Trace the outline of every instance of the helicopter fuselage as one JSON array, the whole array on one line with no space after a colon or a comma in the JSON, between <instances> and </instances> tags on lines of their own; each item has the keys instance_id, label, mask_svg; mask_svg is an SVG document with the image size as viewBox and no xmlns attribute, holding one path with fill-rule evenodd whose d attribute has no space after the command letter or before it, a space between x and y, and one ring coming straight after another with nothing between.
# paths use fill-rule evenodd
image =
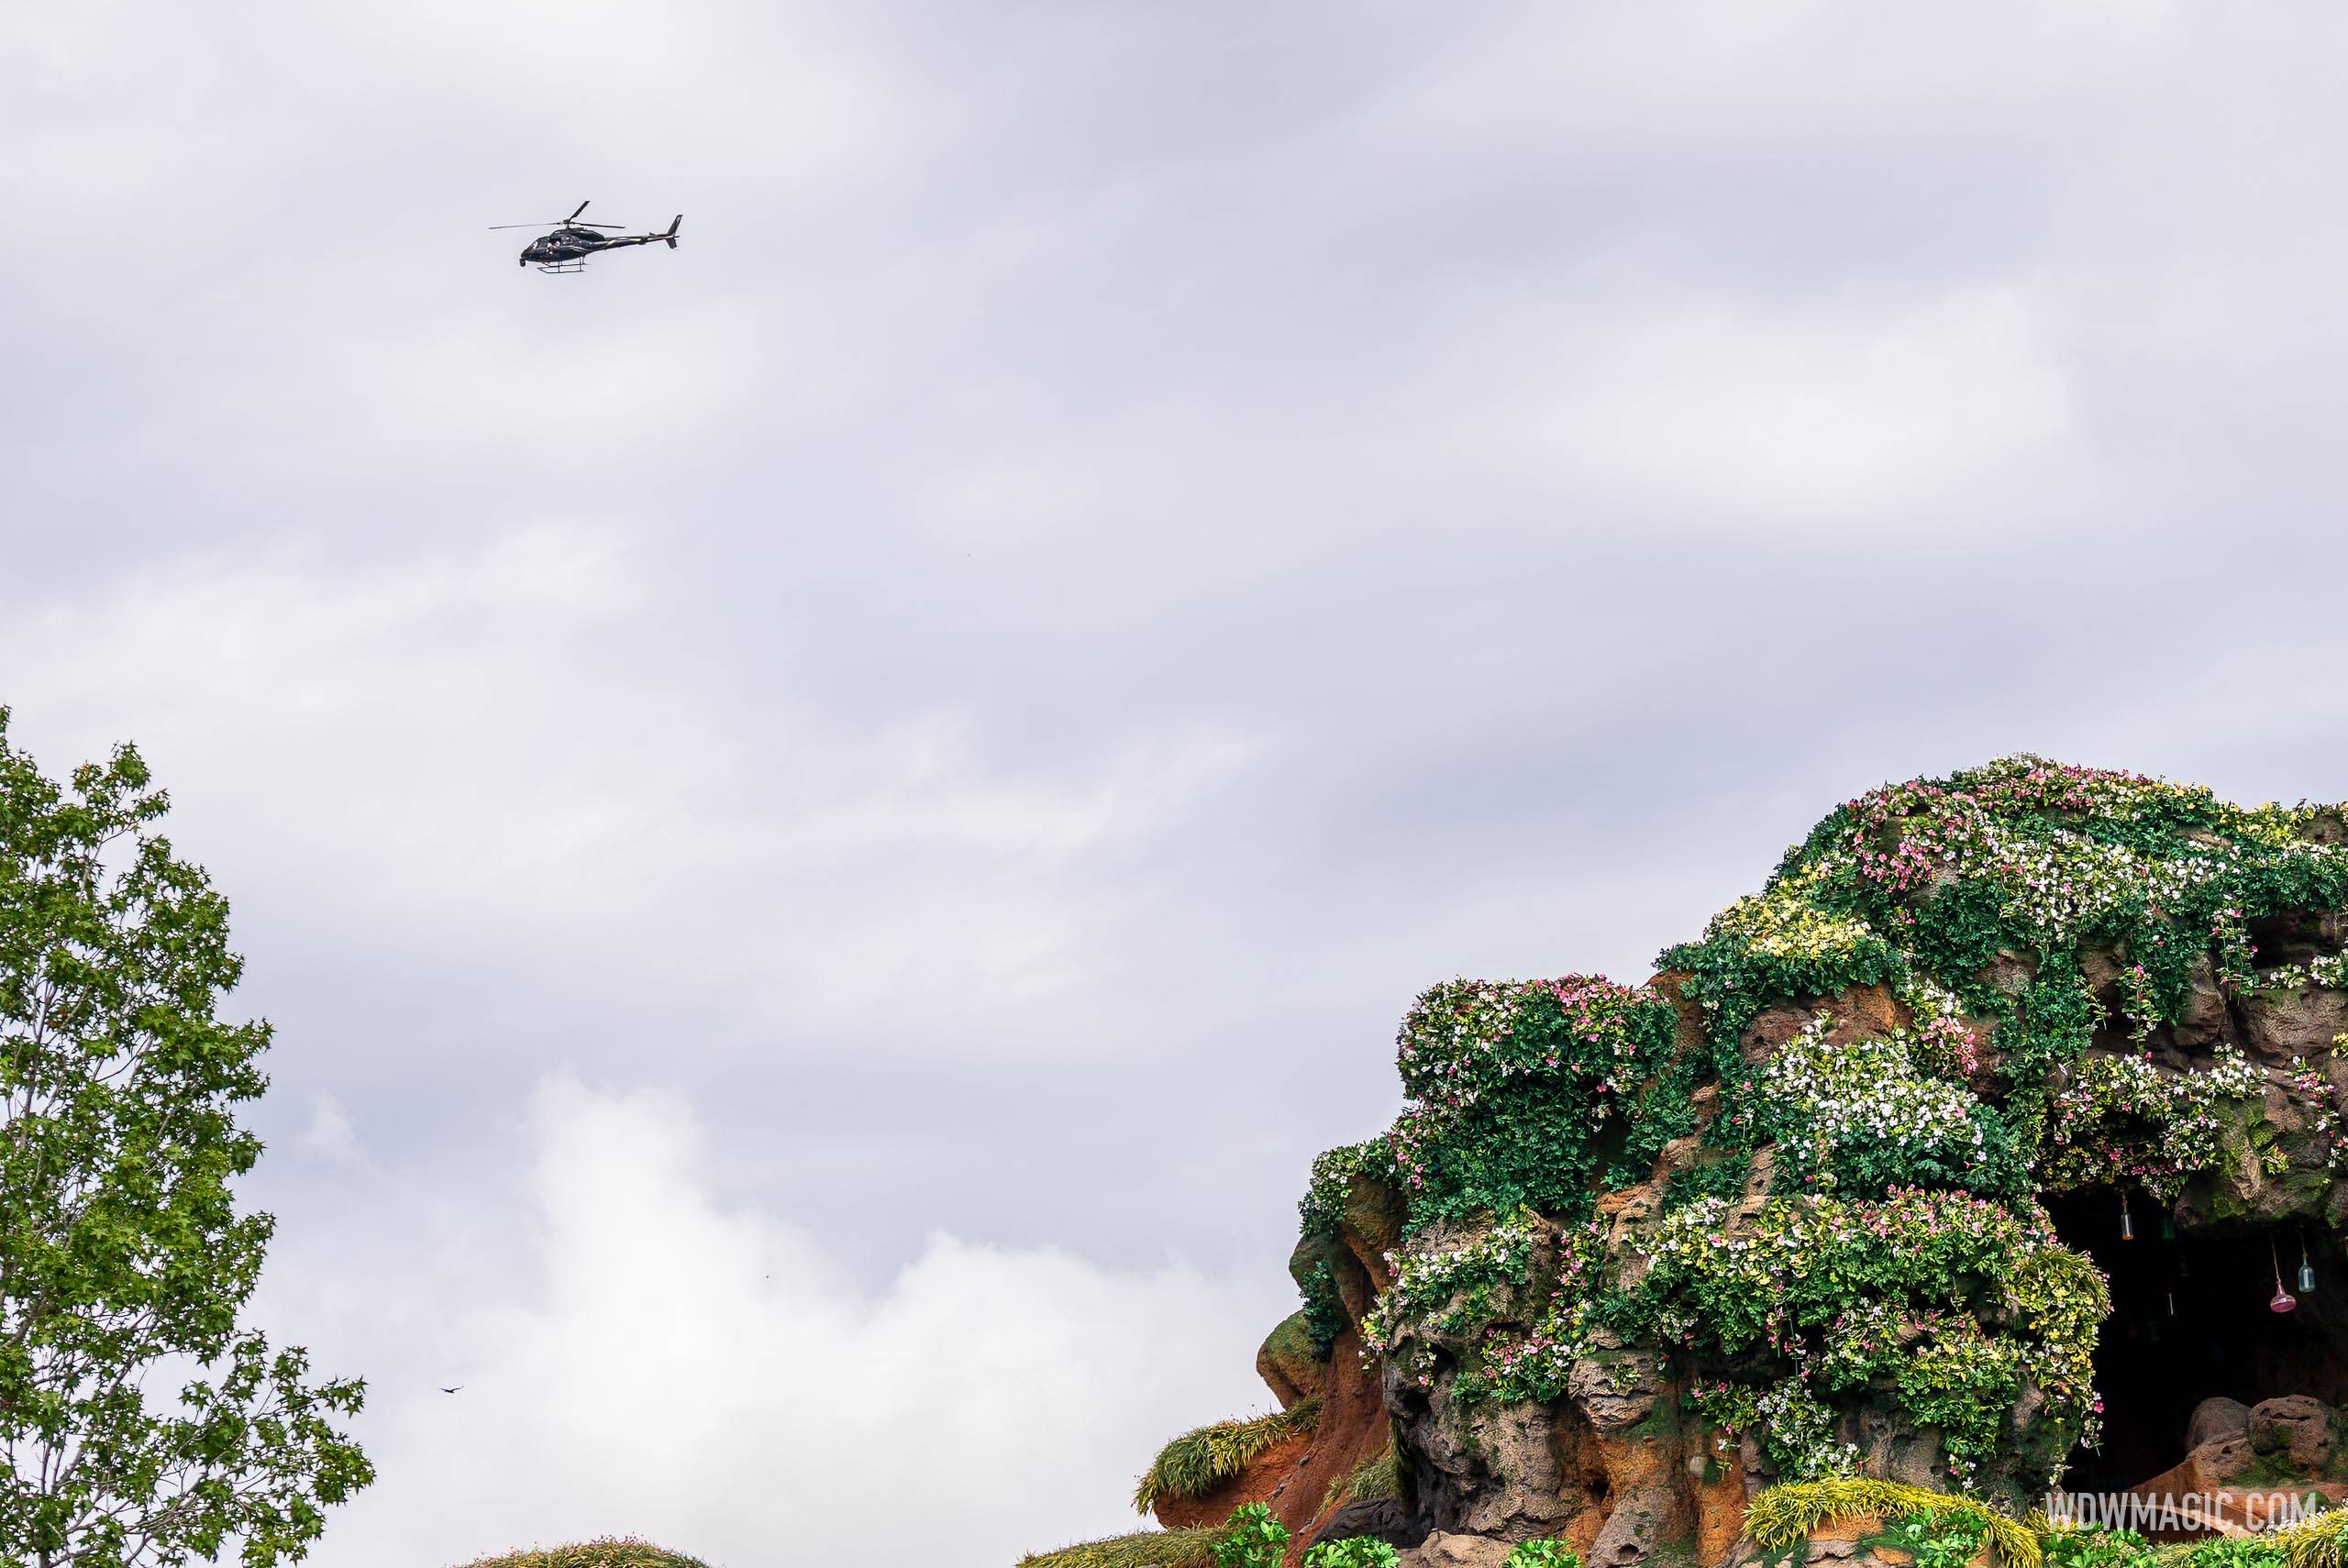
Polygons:
<instances>
[{"instance_id":1,"label":"helicopter fuselage","mask_svg":"<svg viewBox=\"0 0 2348 1568\"><path fill-rule=\"evenodd\" d=\"M621 226L577 221L589 204L582 201L571 215L522 249L518 264L526 268L535 265L548 272L574 272L581 271L588 257L608 249L661 243L675 250L682 215L673 219L667 231L631 235L602 232ZM509 228L532 226L507 225L492 227Z\"/></svg>"},{"instance_id":2,"label":"helicopter fuselage","mask_svg":"<svg viewBox=\"0 0 2348 1568\"><path fill-rule=\"evenodd\" d=\"M624 245L641 244L641 240L633 238L616 239L608 238L593 230L565 226L555 229L530 243L520 254L520 265L559 263L581 260L600 250Z\"/></svg>"}]
</instances>

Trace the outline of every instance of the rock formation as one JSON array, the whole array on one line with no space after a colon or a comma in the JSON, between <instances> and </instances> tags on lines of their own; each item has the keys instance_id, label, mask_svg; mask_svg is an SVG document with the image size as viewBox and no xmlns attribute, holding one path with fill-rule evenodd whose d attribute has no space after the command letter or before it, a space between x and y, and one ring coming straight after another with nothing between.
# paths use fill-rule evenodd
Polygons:
<instances>
[{"instance_id":1,"label":"rock formation","mask_svg":"<svg viewBox=\"0 0 2348 1568\"><path fill-rule=\"evenodd\" d=\"M1560 1537L1601 1568L1676 1557L1709 1566L1754 1558L1746 1507L1773 1483L1858 1474L1971 1497L2017 1514L2061 1482L2111 1488L2168 1479L2321 1478L2340 1463L2331 1408L2348 1400L2348 1277L2338 1240L2348 1219L2348 832L2341 807L2232 807L2190 786L2014 757L1965 774L1878 789L1831 812L1768 879L1634 988L1595 977L1435 986L1410 1010L1397 1041L1406 1108L1388 1133L1316 1161L1291 1265L1304 1305L1267 1339L1257 1365L1284 1408L1318 1399L1318 1424L1201 1484L1144 1487L1163 1522L1196 1525L1264 1500L1293 1530L1292 1562L1313 1540L1379 1534L1419 1564L1500 1562L1512 1542ZM1812 1560L1853 1555L1848 1532L1822 1534Z\"/></svg>"}]
</instances>

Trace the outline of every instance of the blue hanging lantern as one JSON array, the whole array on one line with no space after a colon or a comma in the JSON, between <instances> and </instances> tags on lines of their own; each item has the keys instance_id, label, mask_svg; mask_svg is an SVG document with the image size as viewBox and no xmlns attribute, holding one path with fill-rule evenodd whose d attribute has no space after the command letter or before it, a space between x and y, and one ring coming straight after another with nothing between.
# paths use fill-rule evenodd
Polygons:
<instances>
[{"instance_id":1,"label":"blue hanging lantern","mask_svg":"<svg viewBox=\"0 0 2348 1568\"><path fill-rule=\"evenodd\" d=\"M2302 1242L2302 1259L2298 1270L2296 1278L2298 1291L2302 1296L2315 1292L2317 1286L2316 1276L2307 1249L2303 1233Z\"/></svg>"},{"instance_id":2,"label":"blue hanging lantern","mask_svg":"<svg viewBox=\"0 0 2348 1568\"><path fill-rule=\"evenodd\" d=\"M2160 1239L2165 1242L2173 1242L2176 1240L2177 1234L2172 1217L2168 1211L2164 1210L2160 1217Z\"/></svg>"}]
</instances>

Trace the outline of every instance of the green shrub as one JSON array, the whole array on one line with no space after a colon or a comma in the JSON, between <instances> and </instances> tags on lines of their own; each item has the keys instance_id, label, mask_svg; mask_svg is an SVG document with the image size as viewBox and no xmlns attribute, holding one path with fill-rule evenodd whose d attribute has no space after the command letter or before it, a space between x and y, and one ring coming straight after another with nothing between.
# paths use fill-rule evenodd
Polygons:
<instances>
[{"instance_id":1,"label":"green shrub","mask_svg":"<svg viewBox=\"0 0 2348 1568\"><path fill-rule=\"evenodd\" d=\"M2154 1568L2156 1559L2151 1544L2134 1530L2084 1525L2053 1529L2042 1540L2042 1551L2047 1568Z\"/></svg>"},{"instance_id":2,"label":"green shrub","mask_svg":"<svg viewBox=\"0 0 2348 1568\"><path fill-rule=\"evenodd\" d=\"M1517 1545L1504 1562L1503 1568L1582 1568L1583 1560L1578 1552L1561 1540L1549 1539L1525 1541Z\"/></svg>"},{"instance_id":3,"label":"green shrub","mask_svg":"<svg viewBox=\"0 0 2348 1568\"><path fill-rule=\"evenodd\" d=\"M1824 1189L1847 1197L1877 1197L1898 1187L1951 1188L2011 1198L2027 1192L2026 1177L2013 1135L1999 1111L1980 1102L1966 1086L1924 1070L1910 1031L1895 1030L1878 1040L1829 1040L1834 1020L1823 1010L1763 1064L1738 1103L1751 1107L1754 1129L1777 1145L1779 1188Z\"/></svg>"},{"instance_id":4,"label":"green shrub","mask_svg":"<svg viewBox=\"0 0 2348 1568\"><path fill-rule=\"evenodd\" d=\"M2075 1433L2088 1430L2095 1397L2091 1358L2109 1297L2089 1260L2061 1247L2042 1213L1962 1193L1899 1189L1883 1199L1770 1198L1753 1218L1748 1233L1727 1230L1723 1200L1700 1199L1667 1216L1655 1234L1650 1272L1618 1303L1611 1326L1627 1336L1655 1336L1669 1322L1686 1348L1722 1360L1773 1348L1794 1362L1794 1375L1770 1389L1737 1383L1695 1389L1697 1408L1711 1424L1758 1434L1779 1473L1808 1481L1844 1467L1824 1397L1888 1383L1918 1423L1941 1427L1949 1462L1960 1478L1972 1477L1995 1456L2025 1362L2047 1397L2041 1429ZM1973 1305L1989 1292L2014 1307L2009 1325L1985 1329Z\"/></svg>"},{"instance_id":5,"label":"green shrub","mask_svg":"<svg viewBox=\"0 0 2348 1568\"><path fill-rule=\"evenodd\" d=\"M1345 1329L1351 1326L1333 1274L1326 1261L1316 1262L1300 1287L1305 1325L1316 1360L1327 1362L1335 1341Z\"/></svg>"},{"instance_id":6,"label":"green shrub","mask_svg":"<svg viewBox=\"0 0 2348 1568\"><path fill-rule=\"evenodd\" d=\"M1335 1235L1346 1216L1346 1195L1353 1190L1354 1177L1367 1176L1390 1182L1394 1177L1394 1160L1382 1138L1368 1138L1359 1143L1324 1151L1312 1161L1312 1178L1296 1207L1298 1226L1307 1242L1316 1241Z\"/></svg>"},{"instance_id":7,"label":"green shrub","mask_svg":"<svg viewBox=\"0 0 2348 1568\"><path fill-rule=\"evenodd\" d=\"M1743 1195L1752 1175L1752 1159L1750 1154L1737 1150L1687 1168L1672 1171L1667 1178L1664 1206L1668 1211L1704 1198L1737 1198Z\"/></svg>"},{"instance_id":8,"label":"green shrub","mask_svg":"<svg viewBox=\"0 0 2348 1568\"><path fill-rule=\"evenodd\" d=\"M1556 980L1501 983L1458 980L1431 988L1409 1010L1398 1036L1397 1065L1412 1102L1387 1137L1392 1167L1407 1200L1406 1231L1415 1231L1436 1220L1506 1216L1528 1206L1546 1213L1572 1215L1589 1207L1600 1146L1613 1129L1626 1143L1619 1165L1643 1166L1685 1115L1686 1084L1657 1090L1677 1028L1677 1011L1660 994L1593 977L1569 975Z\"/></svg>"},{"instance_id":9,"label":"green shrub","mask_svg":"<svg viewBox=\"0 0 2348 1568\"><path fill-rule=\"evenodd\" d=\"M1327 1541L1317 1544L1307 1552L1303 1560L1303 1568L1398 1568L1399 1555L1394 1546L1375 1537L1358 1536L1333 1542Z\"/></svg>"},{"instance_id":10,"label":"green shrub","mask_svg":"<svg viewBox=\"0 0 2348 1568\"><path fill-rule=\"evenodd\" d=\"M1881 1532L1866 1539L1868 1546L1886 1546L1912 1557L1914 1568L1967 1568L1988 1540L1988 1523L1979 1517L1951 1510L1904 1515L1890 1521Z\"/></svg>"},{"instance_id":11,"label":"green shrub","mask_svg":"<svg viewBox=\"0 0 2348 1568\"><path fill-rule=\"evenodd\" d=\"M2287 1550L2273 1538L2247 1537L2214 1537L2193 1542L2187 1561L2191 1568L2287 1568Z\"/></svg>"},{"instance_id":12,"label":"green shrub","mask_svg":"<svg viewBox=\"0 0 2348 1568\"><path fill-rule=\"evenodd\" d=\"M1185 1499L1203 1496L1241 1473L1250 1462L1288 1438L1317 1430L1321 1408L1318 1397L1308 1397L1289 1409L1249 1419L1224 1421L1192 1430L1169 1441L1137 1483L1134 1502L1136 1512L1147 1513L1159 1496Z\"/></svg>"},{"instance_id":13,"label":"green shrub","mask_svg":"<svg viewBox=\"0 0 2348 1568\"><path fill-rule=\"evenodd\" d=\"M1252 1502L1235 1510L1214 1541L1215 1568L1279 1568L1286 1553L1290 1531L1271 1515L1267 1505Z\"/></svg>"}]
</instances>

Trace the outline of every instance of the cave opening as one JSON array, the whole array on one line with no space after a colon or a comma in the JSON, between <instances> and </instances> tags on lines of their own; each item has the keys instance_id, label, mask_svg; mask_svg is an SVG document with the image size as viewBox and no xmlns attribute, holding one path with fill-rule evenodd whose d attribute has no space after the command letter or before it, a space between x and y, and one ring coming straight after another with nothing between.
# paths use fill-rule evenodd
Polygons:
<instances>
[{"instance_id":1,"label":"cave opening","mask_svg":"<svg viewBox=\"0 0 2348 1568\"><path fill-rule=\"evenodd\" d=\"M2104 1403L2104 1438L2099 1451L2077 1451L2061 1480L2073 1492L2121 1492L2154 1479L2184 1461L2190 1417L2203 1400L2221 1396L2252 1407L2267 1398L2305 1394L2336 1407L2348 1403L2348 1273L2336 1235L2317 1224L2247 1225L2182 1232L2168 1219L2165 1206L2142 1190L2125 1195L2133 1236L2122 1235L2122 1195L2112 1188L2093 1188L2043 1198L2064 1243L2088 1253L2110 1279L2111 1308L2095 1355L2096 1383ZM2278 1262L2282 1284L2296 1305L2288 1312L2273 1311ZM2301 1284L2302 1259L2312 1272L2313 1289Z\"/></svg>"}]
</instances>

